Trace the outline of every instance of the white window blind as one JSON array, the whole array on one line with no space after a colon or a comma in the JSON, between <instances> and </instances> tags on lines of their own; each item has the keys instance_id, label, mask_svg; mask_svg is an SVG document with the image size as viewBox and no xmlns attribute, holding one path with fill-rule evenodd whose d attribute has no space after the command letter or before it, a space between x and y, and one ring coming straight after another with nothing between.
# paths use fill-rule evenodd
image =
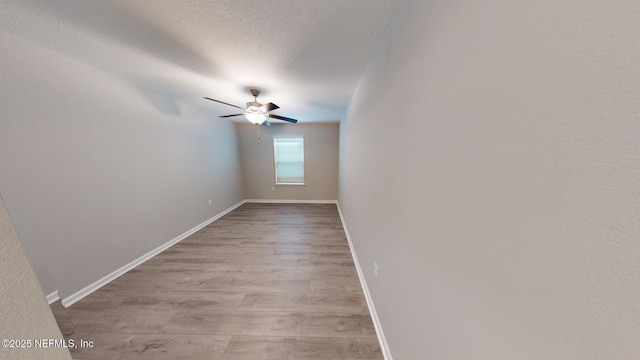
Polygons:
<instances>
[{"instance_id":1,"label":"white window blind","mask_svg":"<svg viewBox=\"0 0 640 360\"><path fill-rule=\"evenodd\" d=\"M275 166L276 184L304 184L304 139L301 137L290 137L286 138L274 138L274 156Z\"/></svg>"}]
</instances>

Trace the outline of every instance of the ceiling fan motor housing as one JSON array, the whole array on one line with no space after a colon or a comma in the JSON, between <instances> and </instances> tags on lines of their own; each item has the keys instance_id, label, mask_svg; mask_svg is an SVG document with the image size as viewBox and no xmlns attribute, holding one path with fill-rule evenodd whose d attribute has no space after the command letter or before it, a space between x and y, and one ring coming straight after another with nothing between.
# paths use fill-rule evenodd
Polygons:
<instances>
[{"instance_id":1,"label":"ceiling fan motor housing","mask_svg":"<svg viewBox=\"0 0 640 360\"><path fill-rule=\"evenodd\" d=\"M249 90L251 91L250 92L254 98L254 102L247 102L246 105L246 111L254 113L258 113L263 114L266 112L259 108L263 105L262 104L257 102L257 96L259 96L261 92L257 89L253 88Z\"/></svg>"},{"instance_id":2,"label":"ceiling fan motor housing","mask_svg":"<svg viewBox=\"0 0 640 360\"><path fill-rule=\"evenodd\" d=\"M260 110L261 104L257 102L247 102L246 105L246 109L247 111L256 112L264 112Z\"/></svg>"}]
</instances>

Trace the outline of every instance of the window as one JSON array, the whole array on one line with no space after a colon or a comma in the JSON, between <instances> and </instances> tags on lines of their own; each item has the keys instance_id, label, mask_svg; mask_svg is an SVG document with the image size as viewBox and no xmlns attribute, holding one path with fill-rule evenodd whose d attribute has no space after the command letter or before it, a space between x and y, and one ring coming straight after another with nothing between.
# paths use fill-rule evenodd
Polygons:
<instances>
[{"instance_id":1,"label":"window","mask_svg":"<svg viewBox=\"0 0 640 360\"><path fill-rule=\"evenodd\" d=\"M304 139L301 137L274 138L274 154L275 168L276 184L293 184L300 185L304 184Z\"/></svg>"}]
</instances>

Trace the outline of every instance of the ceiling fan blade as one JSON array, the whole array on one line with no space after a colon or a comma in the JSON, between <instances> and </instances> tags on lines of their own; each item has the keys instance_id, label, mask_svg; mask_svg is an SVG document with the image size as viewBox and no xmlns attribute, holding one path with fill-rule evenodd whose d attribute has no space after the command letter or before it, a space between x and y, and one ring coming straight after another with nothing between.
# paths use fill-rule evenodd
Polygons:
<instances>
[{"instance_id":1,"label":"ceiling fan blade","mask_svg":"<svg viewBox=\"0 0 640 360\"><path fill-rule=\"evenodd\" d=\"M234 114L219 116L222 118L232 117L237 116L246 115L243 113L241 114Z\"/></svg>"},{"instance_id":2,"label":"ceiling fan blade","mask_svg":"<svg viewBox=\"0 0 640 360\"><path fill-rule=\"evenodd\" d=\"M298 122L298 120L286 117L273 114L268 114L269 118L273 118L289 122L294 124Z\"/></svg>"},{"instance_id":3,"label":"ceiling fan blade","mask_svg":"<svg viewBox=\"0 0 640 360\"><path fill-rule=\"evenodd\" d=\"M268 112L274 110L279 109L279 106L275 104L270 102L270 103L265 104L260 107L260 110L264 112Z\"/></svg>"},{"instance_id":4,"label":"ceiling fan blade","mask_svg":"<svg viewBox=\"0 0 640 360\"><path fill-rule=\"evenodd\" d=\"M231 104L221 101L213 99L208 97L204 97L204 99L205 99L220 103L234 107L244 110L244 108Z\"/></svg>"},{"instance_id":5,"label":"ceiling fan blade","mask_svg":"<svg viewBox=\"0 0 640 360\"><path fill-rule=\"evenodd\" d=\"M271 123L267 120L265 120L262 125L265 126L271 126Z\"/></svg>"}]
</instances>

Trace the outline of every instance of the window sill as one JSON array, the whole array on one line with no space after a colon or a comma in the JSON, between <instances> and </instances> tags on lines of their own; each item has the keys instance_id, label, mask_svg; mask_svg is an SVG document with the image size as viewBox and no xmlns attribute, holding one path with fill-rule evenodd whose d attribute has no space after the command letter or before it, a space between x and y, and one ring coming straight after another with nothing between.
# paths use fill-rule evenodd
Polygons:
<instances>
[{"instance_id":1,"label":"window sill","mask_svg":"<svg viewBox=\"0 0 640 360\"><path fill-rule=\"evenodd\" d=\"M306 186L306 184L304 183L275 183L274 186Z\"/></svg>"}]
</instances>

